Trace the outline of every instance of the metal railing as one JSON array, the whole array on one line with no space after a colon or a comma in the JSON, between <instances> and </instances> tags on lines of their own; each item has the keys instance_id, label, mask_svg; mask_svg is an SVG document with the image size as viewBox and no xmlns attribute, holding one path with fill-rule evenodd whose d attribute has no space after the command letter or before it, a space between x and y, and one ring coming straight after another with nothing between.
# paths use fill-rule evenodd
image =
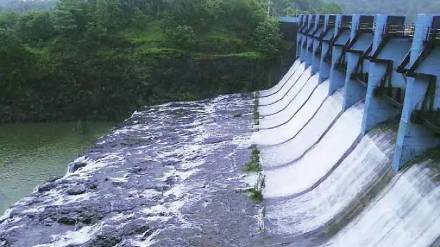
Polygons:
<instances>
[{"instance_id":1,"label":"metal railing","mask_svg":"<svg viewBox=\"0 0 440 247\"><path fill-rule=\"evenodd\" d=\"M384 28L383 35L388 37L407 38L413 38L414 36L415 30L415 26L412 24L408 25L386 25Z\"/></svg>"},{"instance_id":2,"label":"metal railing","mask_svg":"<svg viewBox=\"0 0 440 247\"><path fill-rule=\"evenodd\" d=\"M431 42L440 43L440 29L438 28L429 28L428 32L427 33L426 41Z\"/></svg>"},{"instance_id":3,"label":"metal railing","mask_svg":"<svg viewBox=\"0 0 440 247\"><path fill-rule=\"evenodd\" d=\"M364 32L370 33L374 33L375 29L375 27L374 23L360 23L359 27L358 28L359 31Z\"/></svg>"},{"instance_id":4,"label":"metal railing","mask_svg":"<svg viewBox=\"0 0 440 247\"><path fill-rule=\"evenodd\" d=\"M352 22L344 22L346 23L342 23L340 28L343 30L350 30L352 26Z\"/></svg>"}]
</instances>

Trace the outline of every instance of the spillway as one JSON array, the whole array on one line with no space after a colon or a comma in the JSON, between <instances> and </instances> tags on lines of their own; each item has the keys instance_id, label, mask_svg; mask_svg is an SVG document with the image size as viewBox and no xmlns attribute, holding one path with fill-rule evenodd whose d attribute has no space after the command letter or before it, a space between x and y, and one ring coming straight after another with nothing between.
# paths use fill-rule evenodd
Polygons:
<instances>
[{"instance_id":1,"label":"spillway","mask_svg":"<svg viewBox=\"0 0 440 247\"><path fill-rule=\"evenodd\" d=\"M299 95L311 76L311 69L306 69L300 76L297 80L293 76L291 81L295 81L286 93L282 95L275 100L269 103L265 104L262 101L260 104L259 111L261 116L264 117L268 115L276 114L278 112L282 109L286 107L289 103Z\"/></svg>"},{"instance_id":2,"label":"spillway","mask_svg":"<svg viewBox=\"0 0 440 247\"><path fill-rule=\"evenodd\" d=\"M412 165L411 168L396 176L390 185L386 188L370 203L359 217L352 222L324 246L349 246L382 247L395 246L408 247L431 246L440 246L437 244L432 245L440 235L440 204L439 161L429 160Z\"/></svg>"},{"instance_id":3,"label":"spillway","mask_svg":"<svg viewBox=\"0 0 440 247\"><path fill-rule=\"evenodd\" d=\"M288 78L294 74L292 73L294 73L298 71L298 66L301 64L299 60L296 60L289 70L283 77L280 81L280 82L273 86L272 88L265 90L260 91L260 97L267 97L272 95L276 93L280 90L286 85L287 81Z\"/></svg>"},{"instance_id":4,"label":"spillway","mask_svg":"<svg viewBox=\"0 0 440 247\"><path fill-rule=\"evenodd\" d=\"M288 129L289 126L285 126L272 130L274 136L270 139L266 138L266 142L276 140L281 145L271 146L266 148L262 147L262 156L264 161L271 167L282 165L297 160L318 142L342 112L342 105L343 95L342 91L338 91L334 95L327 97L321 97L315 105L321 104L321 100L325 99L320 108L316 112L311 110L306 110L309 114L300 115L299 119L304 121L294 121L299 126L291 126L297 128L292 128ZM308 115L313 115L309 120L307 119Z\"/></svg>"},{"instance_id":5,"label":"spillway","mask_svg":"<svg viewBox=\"0 0 440 247\"><path fill-rule=\"evenodd\" d=\"M390 129L378 129L364 137L356 147L340 165L324 180L316 187L309 192L293 198L273 200L266 203L266 209L267 227L271 233L294 236L308 233L324 227L331 224L335 219L359 206L362 197L374 186L381 183L385 179L390 176L390 168L392 153L395 143L396 132Z\"/></svg>"},{"instance_id":6,"label":"spillway","mask_svg":"<svg viewBox=\"0 0 440 247\"><path fill-rule=\"evenodd\" d=\"M269 198L291 196L300 193L314 185L321 178L326 175L339 160L350 148L356 141L360 134L360 127L364 105L363 103L359 103L354 106L345 112L340 117L324 137L308 152L300 159L284 167L271 170L265 172L266 178L266 186L264 191L264 195ZM285 153L284 156L289 156L289 153Z\"/></svg>"},{"instance_id":7,"label":"spillway","mask_svg":"<svg viewBox=\"0 0 440 247\"><path fill-rule=\"evenodd\" d=\"M262 118L260 121L260 131L253 135L253 140L260 145L276 145L284 142L296 135L299 131L316 112L326 98L327 83L319 85L317 83L317 77L312 77L307 84L310 84L308 92L303 92L298 98L297 107L292 107L292 110L286 110L283 112L291 112L289 118L289 115L280 114L280 122L272 121L270 128L264 128ZM281 118L285 116L286 119ZM308 93L313 93L312 95Z\"/></svg>"},{"instance_id":8,"label":"spillway","mask_svg":"<svg viewBox=\"0 0 440 247\"><path fill-rule=\"evenodd\" d=\"M297 112L301 109L311 96L315 90L319 85L317 76L312 76L304 85L298 93L287 102L282 108L277 110L277 111L270 114L264 116L261 120L261 129L266 129L275 128L291 119L291 117L296 115Z\"/></svg>"},{"instance_id":9,"label":"spillway","mask_svg":"<svg viewBox=\"0 0 440 247\"><path fill-rule=\"evenodd\" d=\"M262 192L265 199L265 214L266 246L351 246L440 247L440 153L440 97L440 74L437 69L440 59L440 16L419 15L414 25L407 25L403 16L370 15L301 15L297 43L298 61L291 67L298 72L288 72L294 80L275 87L271 94L258 108L260 117L251 140L258 149L264 177Z\"/></svg>"},{"instance_id":10,"label":"spillway","mask_svg":"<svg viewBox=\"0 0 440 247\"><path fill-rule=\"evenodd\" d=\"M268 106L272 105L281 100L289 93L296 84L298 80L302 75L305 71L305 66L302 62L295 71L285 79L286 81L280 90L279 90L275 93L265 97L260 96L259 103L262 106Z\"/></svg>"}]
</instances>

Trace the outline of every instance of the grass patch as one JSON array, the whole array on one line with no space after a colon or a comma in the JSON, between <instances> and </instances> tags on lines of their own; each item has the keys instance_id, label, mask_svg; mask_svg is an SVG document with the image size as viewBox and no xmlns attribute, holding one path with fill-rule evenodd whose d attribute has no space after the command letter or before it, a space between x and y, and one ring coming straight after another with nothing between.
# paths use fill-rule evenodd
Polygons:
<instances>
[{"instance_id":1,"label":"grass patch","mask_svg":"<svg viewBox=\"0 0 440 247\"><path fill-rule=\"evenodd\" d=\"M253 188L251 188L248 190L250 198L256 202L258 203L262 202L264 198L263 196L263 192L262 192L265 186L265 176L260 173L258 175L257 181Z\"/></svg>"},{"instance_id":2,"label":"grass patch","mask_svg":"<svg viewBox=\"0 0 440 247\"><path fill-rule=\"evenodd\" d=\"M260 161L260 152L256 146L253 146L252 149L251 157L251 161L246 164L244 168L244 171L249 172L260 172L262 171L262 167Z\"/></svg>"},{"instance_id":3,"label":"grass patch","mask_svg":"<svg viewBox=\"0 0 440 247\"><path fill-rule=\"evenodd\" d=\"M251 147L252 148L251 157L251 161L247 163L243 169L246 172L254 173L258 176L255 185L251 188L247 190L251 199L258 203L263 201L263 195L262 191L265 186L265 177L262 173L262 167L260 161L260 152L255 144Z\"/></svg>"},{"instance_id":4,"label":"grass patch","mask_svg":"<svg viewBox=\"0 0 440 247\"><path fill-rule=\"evenodd\" d=\"M264 198L263 197L262 191L260 190L255 189L257 188L251 188L249 191L249 195L251 199L257 202L262 202Z\"/></svg>"},{"instance_id":5,"label":"grass patch","mask_svg":"<svg viewBox=\"0 0 440 247\"><path fill-rule=\"evenodd\" d=\"M253 117L254 123L255 125L259 125L259 123L260 115L258 110L259 104L259 93L258 91L255 95L255 97L253 107Z\"/></svg>"}]
</instances>

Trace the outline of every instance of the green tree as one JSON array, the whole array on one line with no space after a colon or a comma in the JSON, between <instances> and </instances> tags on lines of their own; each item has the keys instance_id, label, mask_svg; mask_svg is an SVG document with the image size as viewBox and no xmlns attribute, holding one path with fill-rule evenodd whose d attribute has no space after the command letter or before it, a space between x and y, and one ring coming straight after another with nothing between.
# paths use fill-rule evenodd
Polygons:
<instances>
[{"instance_id":1,"label":"green tree","mask_svg":"<svg viewBox=\"0 0 440 247\"><path fill-rule=\"evenodd\" d=\"M46 41L50 38L55 34L55 30L53 26L51 21L50 14L46 12L31 12L26 14L20 18L17 29L18 33L22 39L31 42Z\"/></svg>"},{"instance_id":2,"label":"green tree","mask_svg":"<svg viewBox=\"0 0 440 247\"><path fill-rule=\"evenodd\" d=\"M262 22L257 26L253 35L254 43L256 49L265 54L269 56L274 56L278 51L280 46L281 38L277 21L272 19L267 20Z\"/></svg>"}]
</instances>

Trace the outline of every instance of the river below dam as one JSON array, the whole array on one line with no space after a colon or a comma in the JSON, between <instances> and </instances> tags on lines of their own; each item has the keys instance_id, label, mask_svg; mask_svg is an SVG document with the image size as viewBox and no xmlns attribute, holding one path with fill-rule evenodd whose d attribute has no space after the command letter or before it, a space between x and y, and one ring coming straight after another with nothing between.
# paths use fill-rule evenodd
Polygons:
<instances>
[{"instance_id":1,"label":"river below dam","mask_svg":"<svg viewBox=\"0 0 440 247\"><path fill-rule=\"evenodd\" d=\"M114 123L98 122L89 122L81 125L75 122L67 122L65 123L38 123L16 124L6 124L0 125L0 215L15 202L31 193L37 185L41 184L53 177L62 176L66 173L67 168L66 164L78 157L92 145L95 143L96 139L109 131Z\"/></svg>"},{"instance_id":2,"label":"river below dam","mask_svg":"<svg viewBox=\"0 0 440 247\"><path fill-rule=\"evenodd\" d=\"M437 148L407 164L404 169L397 172L390 169L397 140L398 121L390 121L377 126L365 135L361 134L360 126L365 109L365 101L361 100L343 111L343 90L337 90L329 96L329 81L320 82L298 61L277 86L260 94L261 105L258 105L258 94L234 94L193 102L174 102L140 109L97 140L84 152L80 152L93 137L84 141L79 136L74 149L53 137L47 146L36 142L33 149L16 147L24 156L16 176L15 188L28 183L22 174L40 173L39 179L14 199L19 200L0 217L0 247L68 247L223 246L364 247L440 247L440 155ZM61 160L52 162L58 167L48 168L46 163L51 151L55 157L58 150L71 150ZM9 135L27 140L34 132L2 130ZM10 156L19 151L4 150ZM31 188L36 184L40 185L32 192ZM3 196L11 195L11 188ZM65 174L55 179L48 177ZM67 162L79 154L75 161ZM103 133L109 126L102 126ZM46 171L35 167L46 167Z\"/></svg>"}]
</instances>

